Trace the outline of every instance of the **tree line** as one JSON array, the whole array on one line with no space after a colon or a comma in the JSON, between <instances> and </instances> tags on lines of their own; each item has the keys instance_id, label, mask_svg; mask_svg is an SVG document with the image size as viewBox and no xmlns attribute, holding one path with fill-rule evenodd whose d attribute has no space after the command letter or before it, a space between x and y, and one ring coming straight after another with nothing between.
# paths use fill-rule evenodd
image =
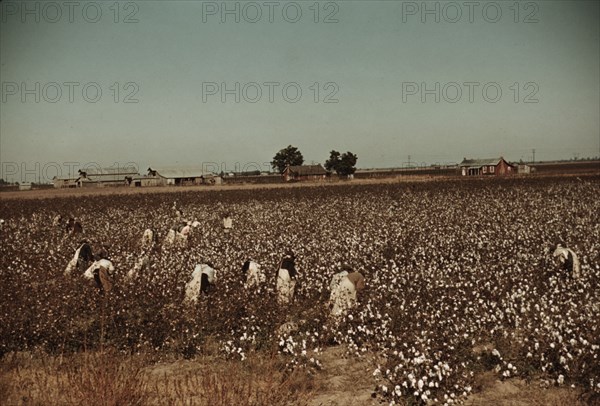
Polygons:
<instances>
[{"instance_id":1,"label":"tree line","mask_svg":"<svg viewBox=\"0 0 600 406\"><path fill-rule=\"evenodd\" d=\"M335 150L331 150L329 159L324 164L325 169L330 172L334 171L341 176L346 176L354 174L356 170L356 164L358 159L357 155L349 151L344 153ZM280 173L283 173L287 166L299 166L304 164L304 159L300 150L296 147L290 145L287 147L282 149L276 153L271 162L271 166Z\"/></svg>"}]
</instances>

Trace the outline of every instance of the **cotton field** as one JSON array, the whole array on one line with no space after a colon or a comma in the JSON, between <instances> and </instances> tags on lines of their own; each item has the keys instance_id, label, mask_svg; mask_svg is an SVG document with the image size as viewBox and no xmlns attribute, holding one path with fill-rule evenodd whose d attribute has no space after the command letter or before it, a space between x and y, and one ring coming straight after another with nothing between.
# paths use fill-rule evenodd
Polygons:
<instances>
[{"instance_id":1,"label":"cotton field","mask_svg":"<svg viewBox=\"0 0 600 406\"><path fill-rule=\"evenodd\" d=\"M478 372L494 370L500 380L520 377L551 385L572 385L588 393L600 392L600 176L581 177L478 179L360 185L345 184L335 186L66 197L38 200L0 200L0 217L5 220L0 235L0 354L33 350L59 354L109 347L125 353L149 352L187 358L202 357L206 344L217 342L222 357L243 360L250 354L276 350L291 368L318 374L321 367L320 353L331 346L346 346L349 358L377 354L370 376L376 397L390 404L416 403L459 404L474 390L473 379ZM112 291L102 293L81 272L63 273L83 240L105 249L115 269ZM347 264L365 276L366 287L358 293L357 305L338 317L331 317L329 282ZM297 274L294 297L289 304L278 303L275 285L281 258L289 251L294 252ZM191 303L183 298L196 264L210 263L217 270L213 288ZM561 241L578 255L582 276L576 280L562 270L548 248ZM265 281L246 287L241 267L249 259L260 265ZM195 225L181 244L165 244L169 229L184 222ZM52 221L58 215L75 218L83 227L83 233L68 233ZM141 240L147 228L158 234L151 248ZM232 227L225 229L223 219L228 213Z\"/></svg>"}]
</instances>

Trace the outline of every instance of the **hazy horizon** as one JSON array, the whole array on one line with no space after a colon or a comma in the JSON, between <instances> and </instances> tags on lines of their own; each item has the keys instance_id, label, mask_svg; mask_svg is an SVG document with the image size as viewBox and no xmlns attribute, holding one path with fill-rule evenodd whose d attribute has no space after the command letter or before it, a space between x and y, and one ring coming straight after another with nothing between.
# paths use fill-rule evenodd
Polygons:
<instances>
[{"instance_id":1,"label":"hazy horizon","mask_svg":"<svg viewBox=\"0 0 600 406\"><path fill-rule=\"evenodd\" d=\"M268 167L276 152L290 144L300 148L306 163L324 163L332 149L358 154L358 168L402 167L411 164L458 163L464 158L505 157L508 161L531 160L542 161L600 156L600 3L585 1L464 2L408 1L257 1L219 2L183 1L75 2L0 2L0 178L31 182L92 163L105 167L135 163L143 174L149 166L184 166L215 165L228 171Z\"/></svg>"}]
</instances>

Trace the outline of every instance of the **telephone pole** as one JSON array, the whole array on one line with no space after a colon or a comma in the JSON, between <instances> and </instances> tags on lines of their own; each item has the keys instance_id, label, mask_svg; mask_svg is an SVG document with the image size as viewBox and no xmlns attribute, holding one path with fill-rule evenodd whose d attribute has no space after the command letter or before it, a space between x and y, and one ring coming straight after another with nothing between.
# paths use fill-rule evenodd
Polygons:
<instances>
[{"instance_id":1,"label":"telephone pole","mask_svg":"<svg viewBox=\"0 0 600 406\"><path fill-rule=\"evenodd\" d=\"M535 152L536 152L535 148L533 149L532 150L532 158L533 156L532 161L534 162L531 162L535 164Z\"/></svg>"}]
</instances>

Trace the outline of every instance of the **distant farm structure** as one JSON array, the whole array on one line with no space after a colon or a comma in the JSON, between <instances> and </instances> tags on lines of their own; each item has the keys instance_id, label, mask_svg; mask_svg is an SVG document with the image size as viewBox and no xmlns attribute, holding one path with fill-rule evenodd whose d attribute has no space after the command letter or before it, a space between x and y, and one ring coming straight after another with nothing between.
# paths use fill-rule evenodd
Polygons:
<instances>
[{"instance_id":1,"label":"distant farm structure","mask_svg":"<svg viewBox=\"0 0 600 406\"><path fill-rule=\"evenodd\" d=\"M498 158L484 159L470 159L464 158L460 165L462 176L477 176L481 175L494 176L500 176L514 174L514 166L508 162L502 157Z\"/></svg>"},{"instance_id":2,"label":"distant farm structure","mask_svg":"<svg viewBox=\"0 0 600 406\"><path fill-rule=\"evenodd\" d=\"M310 165L288 166L284 170L282 175L285 181L291 181L324 180L328 176L328 172L327 172L320 163L316 165Z\"/></svg>"},{"instance_id":3,"label":"distant farm structure","mask_svg":"<svg viewBox=\"0 0 600 406\"><path fill-rule=\"evenodd\" d=\"M78 171L78 176L63 178L55 177L53 181L55 188L95 187L120 186L124 186L128 185L127 180L128 177L138 176L138 170L134 167L123 167L121 168L85 168Z\"/></svg>"},{"instance_id":4,"label":"distant farm structure","mask_svg":"<svg viewBox=\"0 0 600 406\"><path fill-rule=\"evenodd\" d=\"M174 185L178 186L205 185L220 184L222 179L211 172L205 171L201 168L167 167L158 168L156 167L150 167L148 170L148 177L155 179L158 185ZM143 178L138 180L142 182Z\"/></svg>"},{"instance_id":5,"label":"distant farm structure","mask_svg":"<svg viewBox=\"0 0 600 406\"><path fill-rule=\"evenodd\" d=\"M532 166L525 164L518 164L517 167L517 173L521 175L528 175L534 173L536 170L536 168Z\"/></svg>"},{"instance_id":6,"label":"distant farm structure","mask_svg":"<svg viewBox=\"0 0 600 406\"><path fill-rule=\"evenodd\" d=\"M136 175L125 178L127 182L130 187L148 187L159 186L162 184L161 179L155 176L143 175Z\"/></svg>"},{"instance_id":7,"label":"distant farm structure","mask_svg":"<svg viewBox=\"0 0 600 406\"><path fill-rule=\"evenodd\" d=\"M394 168L381 168L357 169L354 175L354 179L365 179L388 178L403 176L426 176L430 177L439 176L457 176L458 168L457 164L436 164L432 165L409 166Z\"/></svg>"},{"instance_id":8,"label":"distant farm structure","mask_svg":"<svg viewBox=\"0 0 600 406\"><path fill-rule=\"evenodd\" d=\"M0 191L23 191L44 189L116 187L142 188L168 186L196 186L256 184L272 184L294 182L321 182L326 183L354 179L360 180L411 177L433 178L438 177L493 177L507 175L530 176L544 176L560 174L569 175L592 173L600 174L600 160L551 161L531 163L527 162L510 162L500 157L488 159L465 159L460 163L414 164L400 167L384 168L359 168L351 177L340 177L334 172L327 172L321 164L293 166L286 167L283 173L254 171L236 172L223 171L219 175L206 170L202 167L149 167L147 173L140 174L137 168L130 166L118 168L85 168L64 177L54 177L51 183L30 182L26 178L21 182L6 182L0 178Z\"/></svg>"}]
</instances>

